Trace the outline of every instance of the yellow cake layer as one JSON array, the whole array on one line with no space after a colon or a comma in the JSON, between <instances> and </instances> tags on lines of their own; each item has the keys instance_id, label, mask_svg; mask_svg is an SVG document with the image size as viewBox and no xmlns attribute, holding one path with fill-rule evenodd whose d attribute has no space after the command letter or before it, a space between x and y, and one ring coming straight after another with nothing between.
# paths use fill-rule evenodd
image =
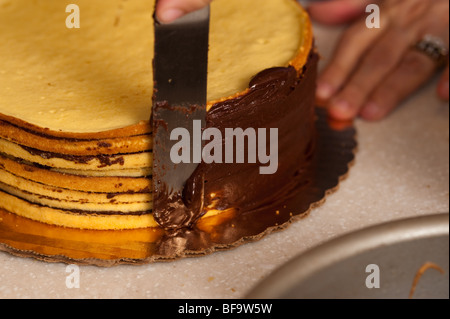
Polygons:
<instances>
[{"instance_id":1,"label":"yellow cake layer","mask_svg":"<svg viewBox=\"0 0 450 319\"><path fill-rule=\"evenodd\" d=\"M86 140L64 139L63 138L55 139L44 135L40 135L35 132L24 130L8 122L0 120L0 138L11 142L17 144L32 148L37 148L43 151L61 154L80 156L84 155L113 154L123 154L150 151L153 143L152 136L148 134L144 135L120 137L118 138L101 138Z\"/></svg>"},{"instance_id":2,"label":"yellow cake layer","mask_svg":"<svg viewBox=\"0 0 450 319\"><path fill-rule=\"evenodd\" d=\"M129 229L153 227L157 227L158 225L151 214L139 215L109 215L83 214L75 213L65 210L52 208L30 203L24 200L6 193L0 190L0 199L1 207L7 211L17 215L53 225L76 228L105 230L110 229Z\"/></svg>"},{"instance_id":3,"label":"yellow cake layer","mask_svg":"<svg viewBox=\"0 0 450 319\"><path fill-rule=\"evenodd\" d=\"M83 203L109 204L110 203L120 204L148 202L152 200L151 193L118 193L113 192L107 193L102 193L89 191L89 189L82 191L71 190L66 188L61 188L38 183L15 175L5 170L0 170L0 188L7 186L21 190L25 192L48 198L74 203L80 202Z\"/></svg>"},{"instance_id":4,"label":"yellow cake layer","mask_svg":"<svg viewBox=\"0 0 450 319\"><path fill-rule=\"evenodd\" d=\"M0 54L2 61L0 68L0 112L53 131L78 132L100 132L135 125L150 118L152 94L153 23L152 18L154 1L132 0L74 0L69 2L78 5L80 9L81 25L80 29L68 29L65 22L68 15L65 10L67 3L59 0L0 0ZM208 100L212 102L234 95L246 89L252 76L264 69L276 66L285 66L294 61L299 69L304 63L311 47L311 32L307 15L294 0L214 0L212 6L208 87Z\"/></svg>"},{"instance_id":5,"label":"yellow cake layer","mask_svg":"<svg viewBox=\"0 0 450 319\"><path fill-rule=\"evenodd\" d=\"M54 168L50 169L51 171L63 174L75 175L81 177L126 177L141 178L145 177L146 178L151 176L152 172L152 167L143 167L145 168L131 169L120 169L114 170L116 169L106 170L92 170L68 169Z\"/></svg>"},{"instance_id":6,"label":"yellow cake layer","mask_svg":"<svg viewBox=\"0 0 450 319\"><path fill-rule=\"evenodd\" d=\"M26 163L21 163L17 162L13 159L2 156L0 152L0 170L4 170L22 178L46 185L64 189L79 191L88 191L102 193L106 193L149 192L151 188L151 179L145 176L138 177L104 176L82 176L73 174L69 174L37 167Z\"/></svg>"},{"instance_id":7,"label":"yellow cake layer","mask_svg":"<svg viewBox=\"0 0 450 319\"><path fill-rule=\"evenodd\" d=\"M0 183L0 190L1 190L9 194L33 203L58 209L87 211L96 212L114 212L126 214L137 212L150 212L153 208L151 193L147 195L147 201L139 202L116 202L113 198L108 202L101 202L101 203L89 201L69 200L54 198L28 192L18 188L12 187L6 184Z\"/></svg>"},{"instance_id":8,"label":"yellow cake layer","mask_svg":"<svg viewBox=\"0 0 450 319\"><path fill-rule=\"evenodd\" d=\"M70 158L58 157L59 153L54 155L50 154L42 156L37 153L25 149L19 145L4 139L0 138L0 152L29 162L53 168L69 169L76 170L83 170L106 171L122 169L136 169L151 168L152 166L153 157L151 152L145 152L133 154L122 154L106 155L99 158L94 156L82 157L78 159L76 157Z\"/></svg>"},{"instance_id":9,"label":"yellow cake layer","mask_svg":"<svg viewBox=\"0 0 450 319\"><path fill-rule=\"evenodd\" d=\"M30 203L26 201L10 195L0 190L0 198L1 208L7 211L23 217L58 226L83 229L102 230L117 230L134 229L159 227L151 214L135 215L108 215L90 214L87 212L84 214L76 213L61 209L52 208ZM215 210L211 210L201 218L204 219L214 216L222 212Z\"/></svg>"}]
</instances>

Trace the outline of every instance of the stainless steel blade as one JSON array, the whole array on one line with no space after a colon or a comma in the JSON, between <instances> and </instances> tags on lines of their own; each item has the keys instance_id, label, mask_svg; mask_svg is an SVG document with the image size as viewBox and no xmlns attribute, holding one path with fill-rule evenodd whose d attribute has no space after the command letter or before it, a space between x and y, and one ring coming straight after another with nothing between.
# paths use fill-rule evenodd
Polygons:
<instances>
[{"instance_id":1,"label":"stainless steel blade","mask_svg":"<svg viewBox=\"0 0 450 319\"><path fill-rule=\"evenodd\" d=\"M183 190L186 182L194 172L199 163L198 158L201 154L202 145L201 138L201 129L205 126L207 94L207 80L209 37L209 25L210 9L207 7L202 10L194 12L170 24L160 24L155 20L155 55L153 63L155 89L152 113L153 137L153 213L156 220L160 225L166 228L178 228L190 225L195 219L199 207L187 207L183 197ZM190 161L175 163L171 157L171 152L179 141L177 136L171 141L171 133L176 129L182 129L189 133L190 141L190 152ZM201 191L197 191L195 196L200 196ZM200 139L198 127L200 122ZM194 131L194 120L197 124Z\"/></svg>"}]
</instances>

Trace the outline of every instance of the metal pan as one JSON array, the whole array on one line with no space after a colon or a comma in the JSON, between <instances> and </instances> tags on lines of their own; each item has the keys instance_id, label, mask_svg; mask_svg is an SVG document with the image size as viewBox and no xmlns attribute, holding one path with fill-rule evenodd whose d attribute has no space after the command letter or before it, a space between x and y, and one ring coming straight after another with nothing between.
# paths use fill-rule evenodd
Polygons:
<instances>
[{"instance_id":1,"label":"metal pan","mask_svg":"<svg viewBox=\"0 0 450 319\"><path fill-rule=\"evenodd\" d=\"M406 299L410 298L421 299L432 299L449 298L449 213L437 215L418 217L383 224L349 234L314 248L295 258L275 271L255 287L246 297L250 299Z\"/></svg>"}]
</instances>

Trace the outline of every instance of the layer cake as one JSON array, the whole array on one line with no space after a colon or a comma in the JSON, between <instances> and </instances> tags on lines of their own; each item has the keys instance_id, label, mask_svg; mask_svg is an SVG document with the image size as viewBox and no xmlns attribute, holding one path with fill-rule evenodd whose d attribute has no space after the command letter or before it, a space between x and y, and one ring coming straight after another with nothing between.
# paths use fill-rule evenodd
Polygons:
<instances>
[{"instance_id":1,"label":"layer cake","mask_svg":"<svg viewBox=\"0 0 450 319\"><path fill-rule=\"evenodd\" d=\"M65 24L67 15L64 4L58 0L0 0L0 150L0 209L41 222L64 227L105 230L159 227L152 215L152 134L149 122L152 102L153 15L154 1L130 0L73 0L80 8L80 29L68 29ZM271 175L261 175L256 164L201 164L186 185L187 195L200 175L205 177L204 209L197 215L202 218L232 210L240 213L261 209L292 196L301 184L308 183L301 176L314 154L315 131L314 98L317 57L313 45L312 29L307 13L293 0L214 0L212 6L208 82L207 126L224 130L228 128L278 128L278 171Z\"/></svg>"}]
</instances>

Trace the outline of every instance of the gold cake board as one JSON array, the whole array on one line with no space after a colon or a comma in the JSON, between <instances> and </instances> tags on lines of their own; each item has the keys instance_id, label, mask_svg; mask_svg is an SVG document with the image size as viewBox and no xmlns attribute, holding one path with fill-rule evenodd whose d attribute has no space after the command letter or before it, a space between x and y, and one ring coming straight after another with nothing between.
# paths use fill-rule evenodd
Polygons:
<instances>
[{"instance_id":1,"label":"gold cake board","mask_svg":"<svg viewBox=\"0 0 450 319\"><path fill-rule=\"evenodd\" d=\"M154 228L118 231L103 231L72 229L49 225L23 218L0 209L0 250L22 257L29 257L48 262L62 262L71 264L92 265L107 267L123 264L145 264L154 262L171 261L181 258L192 257L210 254L217 251L226 250L260 239L271 232L284 229L292 222L307 216L311 210L324 202L327 196L336 190L341 180L346 177L355 157L356 146L356 131L352 123L332 123L327 118L325 110L317 108L318 119L317 123L318 139L316 156L305 173L305 183L288 201L255 211L240 213L231 211L200 220L194 229L169 233L161 229Z\"/></svg>"}]
</instances>

